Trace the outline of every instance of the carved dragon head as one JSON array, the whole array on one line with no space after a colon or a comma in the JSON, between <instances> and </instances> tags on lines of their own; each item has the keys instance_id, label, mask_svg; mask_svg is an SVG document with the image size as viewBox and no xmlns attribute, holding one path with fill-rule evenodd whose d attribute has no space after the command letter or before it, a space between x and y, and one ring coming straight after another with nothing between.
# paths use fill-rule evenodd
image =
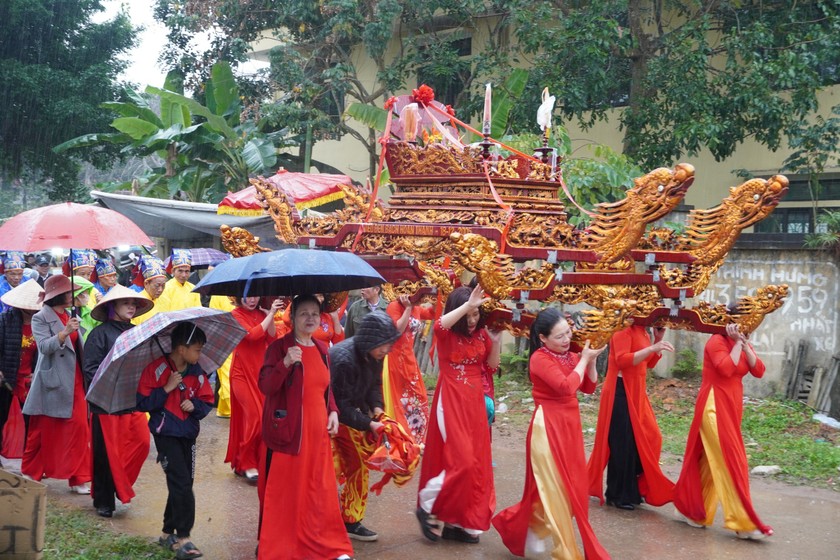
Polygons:
<instances>
[{"instance_id":1,"label":"carved dragon head","mask_svg":"<svg viewBox=\"0 0 840 560\"><path fill-rule=\"evenodd\" d=\"M695 170L692 165L685 163L679 163L673 169L665 168L658 168L634 180L634 186L628 191L625 199L616 203L598 204L596 208L610 214L617 210L624 211L626 204L632 200L632 205L635 210L633 219L642 219L646 224L658 219L670 212L682 201L688 189L693 182Z\"/></svg>"},{"instance_id":2,"label":"carved dragon head","mask_svg":"<svg viewBox=\"0 0 840 560\"><path fill-rule=\"evenodd\" d=\"M733 321L739 324L741 332L748 334L752 333L761 323L766 315L780 308L789 294L789 287L785 284L780 285L768 285L758 289L755 296L746 296L739 299L736 306L737 314Z\"/></svg>"},{"instance_id":3,"label":"carved dragon head","mask_svg":"<svg viewBox=\"0 0 840 560\"><path fill-rule=\"evenodd\" d=\"M586 340L590 340L590 347L599 348L607 344L614 333L622 329L630 324L629 320L635 315L641 315L637 301L626 299L611 299L604 302L601 309L585 310L581 312L583 323L582 327L573 333L573 341L583 345Z\"/></svg>"},{"instance_id":4,"label":"carved dragon head","mask_svg":"<svg viewBox=\"0 0 840 560\"><path fill-rule=\"evenodd\" d=\"M725 203L740 209L740 216L738 224L741 228L746 228L760 221L770 214L787 192L789 187L789 180L783 175L776 175L768 179L752 179L736 187L731 187L729 196Z\"/></svg>"}]
</instances>

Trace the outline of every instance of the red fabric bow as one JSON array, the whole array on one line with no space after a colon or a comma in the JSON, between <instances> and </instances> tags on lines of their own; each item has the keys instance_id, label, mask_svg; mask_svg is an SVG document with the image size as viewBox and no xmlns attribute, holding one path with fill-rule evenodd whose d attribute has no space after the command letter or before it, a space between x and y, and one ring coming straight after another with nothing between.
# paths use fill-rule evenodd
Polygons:
<instances>
[{"instance_id":1,"label":"red fabric bow","mask_svg":"<svg viewBox=\"0 0 840 560\"><path fill-rule=\"evenodd\" d=\"M427 105L431 103L434 99L434 90L426 84L422 84L419 88L412 90L412 95L414 101L423 105Z\"/></svg>"}]
</instances>

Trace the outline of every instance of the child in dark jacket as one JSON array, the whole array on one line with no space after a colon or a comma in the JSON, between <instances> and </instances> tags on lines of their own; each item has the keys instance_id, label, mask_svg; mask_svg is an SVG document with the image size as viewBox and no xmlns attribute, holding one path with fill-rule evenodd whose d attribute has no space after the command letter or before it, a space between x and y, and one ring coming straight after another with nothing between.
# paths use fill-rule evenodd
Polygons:
<instances>
[{"instance_id":1,"label":"child in dark jacket","mask_svg":"<svg viewBox=\"0 0 840 560\"><path fill-rule=\"evenodd\" d=\"M195 498L193 493L195 446L200 427L199 421L210 412L214 398L207 376L197 364L207 336L190 321L176 324L171 334L172 352L151 362L142 372L137 395L137 409L150 413L149 425L158 453L158 459L166 476L168 495L163 522L163 534L159 540L160 544L176 552L176 559L200 558L202 554L189 539L195 518Z\"/></svg>"}]
</instances>

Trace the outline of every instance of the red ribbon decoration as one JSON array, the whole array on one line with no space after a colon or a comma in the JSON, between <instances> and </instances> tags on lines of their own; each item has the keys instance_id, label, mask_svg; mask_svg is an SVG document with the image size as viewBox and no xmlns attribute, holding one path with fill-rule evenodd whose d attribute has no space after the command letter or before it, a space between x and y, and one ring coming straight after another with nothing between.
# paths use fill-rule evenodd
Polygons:
<instances>
[{"instance_id":1,"label":"red ribbon decoration","mask_svg":"<svg viewBox=\"0 0 840 560\"><path fill-rule=\"evenodd\" d=\"M569 201L582 212L593 218L596 214L587 210L578 204L572 196L562 178L562 174L560 174L558 181ZM458 119L453 115L447 114L431 104L428 108L435 110L442 114L446 114L456 124L479 136L483 136L483 134L469 125ZM533 162L541 162L538 158L522 152L499 141L488 137L501 147L517 155Z\"/></svg>"}]
</instances>

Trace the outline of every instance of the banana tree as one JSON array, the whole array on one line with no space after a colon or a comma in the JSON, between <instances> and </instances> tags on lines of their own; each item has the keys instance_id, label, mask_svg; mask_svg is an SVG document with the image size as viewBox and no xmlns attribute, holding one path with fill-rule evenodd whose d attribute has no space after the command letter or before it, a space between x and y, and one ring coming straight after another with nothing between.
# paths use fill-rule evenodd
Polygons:
<instances>
[{"instance_id":1,"label":"banana tree","mask_svg":"<svg viewBox=\"0 0 840 560\"><path fill-rule=\"evenodd\" d=\"M147 87L143 94L127 89L125 102L103 104L103 108L119 114L110 124L117 132L90 134L75 138L56 147L56 152L107 143L122 144L124 154L140 157L157 156L160 165L154 165L144 176L136 178L131 184L121 183L108 186L109 190L133 188L146 196L208 202L218 201L228 190L236 191L247 186L249 176L271 173L276 165L278 149L290 145L286 130L263 132L263 123L240 119L241 106L238 88L228 63L220 62L213 66L210 78L205 85L205 105L184 95L179 77L174 74L168 75L163 88ZM159 114L152 107L156 104L160 106Z\"/></svg>"}]
</instances>

